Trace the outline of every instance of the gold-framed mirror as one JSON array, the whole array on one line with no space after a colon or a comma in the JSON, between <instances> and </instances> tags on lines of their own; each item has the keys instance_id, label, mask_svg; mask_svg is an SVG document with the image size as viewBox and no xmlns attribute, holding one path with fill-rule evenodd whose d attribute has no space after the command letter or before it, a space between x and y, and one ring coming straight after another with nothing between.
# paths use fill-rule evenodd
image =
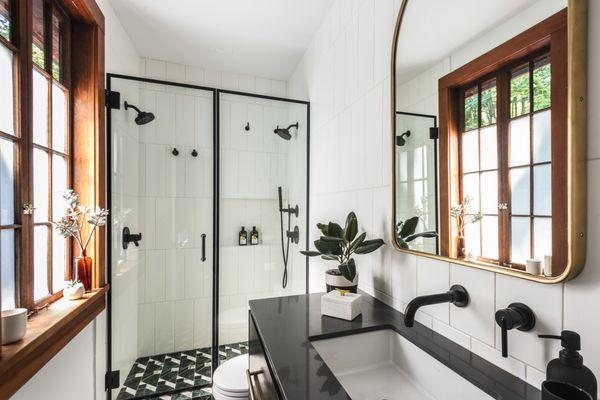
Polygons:
<instances>
[{"instance_id":1,"label":"gold-framed mirror","mask_svg":"<svg viewBox=\"0 0 600 400\"><path fill-rule=\"evenodd\" d=\"M396 250L545 283L556 283L575 277L584 267L586 248L586 116L587 0L519 0L508 2L501 0L402 0L393 37L391 67L392 235Z\"/></svg>"}]
</instances>

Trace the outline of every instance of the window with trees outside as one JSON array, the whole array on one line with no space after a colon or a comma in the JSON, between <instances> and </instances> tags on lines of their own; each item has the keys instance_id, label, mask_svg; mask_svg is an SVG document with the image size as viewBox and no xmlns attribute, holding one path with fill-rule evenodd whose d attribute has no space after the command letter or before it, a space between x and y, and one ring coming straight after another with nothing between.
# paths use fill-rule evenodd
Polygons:
<instances>
[{"instance_id":1,"label":"window with trees outside","mask_svg":"<svg viewBox=\"0 0 600 400\"><path fill-rule=\"evenodd\" d=\"M552 192L552 82L550 53L546 50L533 55L463 87L459 92L460 102L459 169L459 195L470 207L470 212L478 215L478 221L465 227L466 254L483 261L514 267L524 266L526 260L532 258L542 259L552 255Z\"/></svg>"},{"instance_id":2,"label":"window with trees outside","mask_svg":"<svg viewBox=\"0 0 600 400\"><path fill-rule=\"evenodd\" d=\"M55 232L51 221L59 220L64 211L63 194L69 186L71 162L69 67L69 19L56 2L48 0L31 0L31 51L22 48L22 41L16 40L15 20L16 1L0 0L0 151L1 155L0 174L1 193L0 198L0 234L1 242L0 253L2 273L2 310L18 306L32 309L57 299L70 272L68 266L70 244ZM31 102L32 106L28 129L22 129L25 125L18 122L19 105L24 98ZM31 65L31 91L20 90L18 84L23 65ZM23 269L32 264L33 268L28 271ZM22 218L28 214L33 218Z\"/></svg>"}]
</instances>

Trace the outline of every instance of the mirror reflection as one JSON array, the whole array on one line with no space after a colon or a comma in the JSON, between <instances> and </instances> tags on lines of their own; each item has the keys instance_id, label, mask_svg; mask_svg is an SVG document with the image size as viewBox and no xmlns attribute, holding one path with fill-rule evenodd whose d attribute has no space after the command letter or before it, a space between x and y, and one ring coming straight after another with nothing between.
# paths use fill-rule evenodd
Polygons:
<instances>
[{"instance_id":1,"label":"mirror reflection","mask_svg":"<svg viewBox=\"0 0 600 400\"><path fill-rule=\"evenodd\" d=\"M566 191L567 139L567 0L518 0L509 2L498 0L462 0L450 2L442 0L406 0L396 47L395 71L394 183L396 242L400 249L422 252L480 264L520 270L536 275L556 276L562 273L567 264L567 199Z\"/></svg>"}]
</instances>

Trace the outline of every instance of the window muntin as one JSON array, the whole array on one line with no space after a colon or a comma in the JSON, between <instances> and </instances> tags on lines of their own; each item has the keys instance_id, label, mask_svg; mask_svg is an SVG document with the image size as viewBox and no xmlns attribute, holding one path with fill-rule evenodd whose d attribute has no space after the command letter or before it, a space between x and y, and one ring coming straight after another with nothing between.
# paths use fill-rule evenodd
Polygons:
<instances>
[{"instance_id":1,"label":"window muntin","mask_svg":"<svg viewBox=\"0 0 600 400\"><path fill-rule=\"evenodd\" d=\"M502 265L523 265L528 258L542 259L552 253L552 218L551 189L552 183L551 136L551 65L549 55L544 55L510 68L497 71L492 78L480 83L468 85L463 89L462 118L460 141L461 197L470 196L473 200L473 212L480 211L483 215L481 222L467 227L465 231L467 252L483 261L498 263ZM508 155L499 161L498 148L506 148ZM507 84L499 88L495 84L500 79L506 79ZM497 114L503 109L507 110L507 116Z\"/></svg>"}]
</instances>

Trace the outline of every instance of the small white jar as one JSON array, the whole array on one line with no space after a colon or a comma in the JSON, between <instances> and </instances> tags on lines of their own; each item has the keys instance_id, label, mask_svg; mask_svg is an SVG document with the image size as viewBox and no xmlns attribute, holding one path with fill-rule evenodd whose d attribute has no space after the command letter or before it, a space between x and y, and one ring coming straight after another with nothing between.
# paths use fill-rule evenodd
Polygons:
<instances>
[{"instance_id":1,"label":"small white jar","mask_svg":"<svg viewBox=\"0 0 600 400\"><path fill-rule=\"evenodd\" d=\"M1 312L2 336L2 345L9 344L20 340L26 335L27 313L27 309L23 308L18 308L16 309L5 310Z\"/></svg>"}]
</instances>

